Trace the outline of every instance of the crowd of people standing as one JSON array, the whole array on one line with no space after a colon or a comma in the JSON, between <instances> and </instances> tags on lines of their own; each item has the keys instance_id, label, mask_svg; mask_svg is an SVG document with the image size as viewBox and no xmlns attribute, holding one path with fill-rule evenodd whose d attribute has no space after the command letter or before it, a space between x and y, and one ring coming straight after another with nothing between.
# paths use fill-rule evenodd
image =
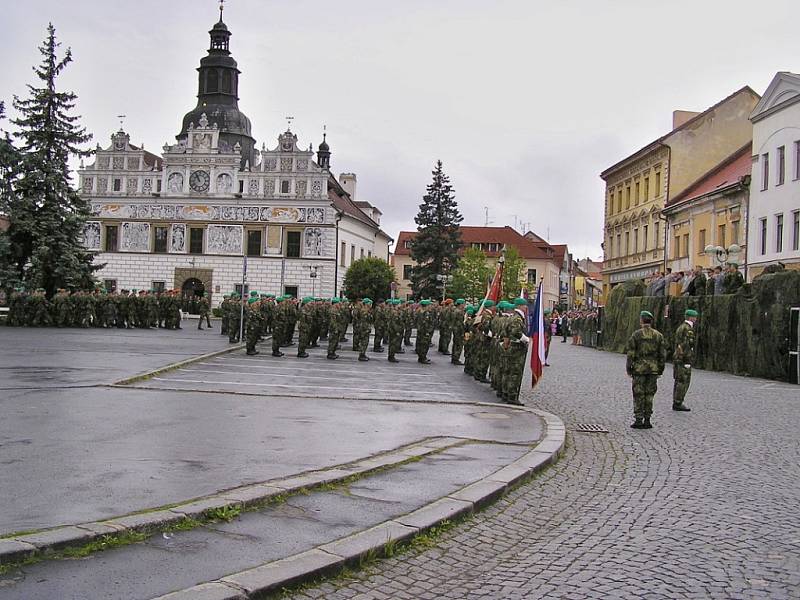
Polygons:
<instances>
[{"instance_id":1,"label":"crowd of people standing","mask_svg":"<svg viewBox=\"0 0 800 600\"><path fill-rule=\"evenodd\" d=\"M664 272L657 272L652 275L647 285L646 296L662 297L671 295L696 296L734 294L744 285L744 278L736 263L730 262L724 268L720 266L704 269L698 265L693 271L683 271L673 272L669 268ZM669 294L674 284L677 288L677 294Z\"/></svg>"}]
</instances>

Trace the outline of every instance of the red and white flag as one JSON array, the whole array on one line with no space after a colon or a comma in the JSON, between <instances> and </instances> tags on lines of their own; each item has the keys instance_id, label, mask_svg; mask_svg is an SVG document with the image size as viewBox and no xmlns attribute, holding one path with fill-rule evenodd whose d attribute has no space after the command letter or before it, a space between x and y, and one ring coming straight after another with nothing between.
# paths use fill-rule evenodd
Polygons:
<instances>
[{"instance_id":1,"label":"red and white flag","mask_svg":"<svg viewBox=\"0 0 800 600\"><path fill-rule=\"evenodd\" d=\"M484 300L491 300L496 304L499 300L502 294L503 262L499 262L494 275L488 287ZM476 315L477 317L483 312L484 306L483 302L482 302Z\"/></svg>"},{"instance_id":2,"label":"red and white flag","mask_svg":"<svg viewBox=\"0 0 800 600\"><path fill-rule=\"evenodd\" d=\"M533 310L529 315L529 336L531 339L531 353L530 364L532 376L532 387L535 387L543 374L543 368L545 361L545 338L542 299L542 282L540 282L537 289L536 298Z\"/></svg>"}]
</instances>

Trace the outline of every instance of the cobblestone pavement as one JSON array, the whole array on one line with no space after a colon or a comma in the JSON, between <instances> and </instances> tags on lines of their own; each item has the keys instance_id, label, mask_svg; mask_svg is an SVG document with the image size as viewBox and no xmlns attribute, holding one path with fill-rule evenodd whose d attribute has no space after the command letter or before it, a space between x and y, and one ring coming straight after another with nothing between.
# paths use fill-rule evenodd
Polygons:
<instances>
[{"instance_id":1,"label":"cobblestone pavement","mask_svg":"<svg viewBox=\"0 0 800 600\"><path fill-rule=\"evenodd\" d=\"M676 598L800 598L800 435L800 387L703 371L696 372L687 400L691 413L671 412L671 365L660 382L652 430L630 430L632 406L623 356L553 342L550 367L538 389L527 395L526 403L561 415L568 427L567 451L556 465L483 512L442 536L434 548L410 551L380 562L348 579L340 579L295 594L293 598L359 599ZM576 423L604 424L610 433L575 433Z\"/></svg>"}]
</instances>

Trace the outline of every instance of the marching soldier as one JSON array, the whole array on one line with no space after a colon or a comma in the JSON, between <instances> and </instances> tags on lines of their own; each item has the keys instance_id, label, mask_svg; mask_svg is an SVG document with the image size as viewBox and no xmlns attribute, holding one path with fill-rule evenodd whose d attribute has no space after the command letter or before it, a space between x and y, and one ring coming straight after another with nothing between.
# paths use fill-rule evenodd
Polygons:
<instances>
[{"instance_id":1,"label":"marching soldier","mask_svg":"<svg viewBox=\"0 0 800 600\"><path fill-rule=\"evenodd\" d=\"M650 420L653 404L653 398L657 390L657 379L664 371L666 356L666 348L663 335L652 327L654 316L648 311L641 311L640 316L641 328L636 330L628 340L626 348L627 359L626 366L626 372L631 377L635 420L631 427L637 429L648 429L652 428Z\"/></svg>"},{"instance_id":2,"label":"marching soldier","mask_svg":"<svg viewBox=\"0 0 800 600\"><path fill-rule=\"evenodd\" d=\"M684 405L684 399L691 382L691 369L694 356L695 337L693 329L699 313L691 308L685 311L685 321L677 329L675 335L675 348L673 358L673 371L674 385L672 410L677 411L690 411L691 409Z\"/></svg>"},{"instance_id":3,"label":"marching soldier","mask_svg":"<svg viewBox=\"0 0 800 600\"><path fill-rule=\"evenodd\" d=\"M198 301L198 313L199 311L198 329L201 330L203 329L203 320L205 319L208 328L210 329L212 326L210 322L210 305L207 291Z\"/></svg>"},{"instance_id":4,"label":"marching soldier","mask_svg":"<svg viewBox=\"0 0 800 600\"><path fill-rule=\"evenodd\" d=\"M430 364L430 360L427 356L431 343L432 338L436 325L436 319L435 308L432 304L432 300L426 299L420 302L420 308L416 312L416 321L417 335L415 351L418 356L418 362L425 364Z\"/></svg>"},{"instance_id":5,"label":"marching soldier","mask_svg":"<svg viewBox=\"0 0 800 600\"><path fill-rule=\"evenodd\" d=\"M529 341L527 334L527 300L523 298L517 298L512 305L513 311L509 317L503 333L502 351L504 356L502 360L505 365L502 378L501 390L501 399L511 404L522 404L519 400L519 394L525 366Z\"/></svg>"},{"instance_id":6,"label":"marching soldier","mask_svg":"<svg viewBox=\"0 0 800 600\"><path fill-rule=\"evenodd\" d=\"M396 358L396 354L405 352L402 347L404 330L404 319L402 301L398 299L394 299L386 302L390 304L387 313L388 356L388 361L392 363L397 363L400 361Z\"/></svg>"},{"instance_id":7,"label":"marching soldier","mask_svg":"<svg viewBox=\"0 0 800 600\"><path fill-rule=\"evenodd\" d=\"M309 297L304 297L301 302L297 323L298 337L298 347L297 358L306 358L309 356L306 350L312 343L313 329L314 309L313 298Z\"/></svg>"}]
</instances>

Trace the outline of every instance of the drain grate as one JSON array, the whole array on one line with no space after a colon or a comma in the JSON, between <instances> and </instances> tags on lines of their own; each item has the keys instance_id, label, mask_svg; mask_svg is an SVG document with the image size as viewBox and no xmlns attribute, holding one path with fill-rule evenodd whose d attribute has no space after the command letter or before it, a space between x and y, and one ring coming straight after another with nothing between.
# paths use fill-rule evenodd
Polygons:
<instances>
[{"instance_id":1,"label":"drain grate","mask_svg":"<svg viewBox=\"0 0 800 600\"><path fill-rule=\"evenodd\" d=\"M586 423L577 423L574 429L576 432L595 433L608 433L609 431L603 426L598 424Z\"/></svg>"}]
</instances>

